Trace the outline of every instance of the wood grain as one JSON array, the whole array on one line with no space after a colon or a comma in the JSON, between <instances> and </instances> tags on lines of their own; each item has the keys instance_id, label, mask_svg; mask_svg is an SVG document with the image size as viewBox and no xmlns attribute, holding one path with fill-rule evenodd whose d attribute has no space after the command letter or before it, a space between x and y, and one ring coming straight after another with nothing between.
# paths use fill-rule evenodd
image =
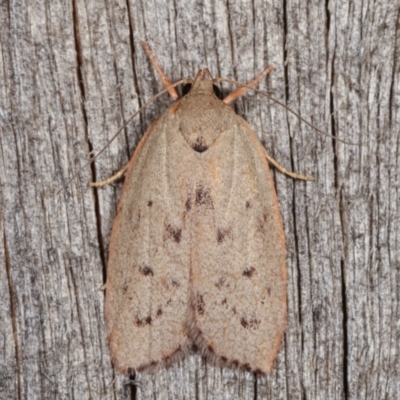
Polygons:
<instances>
[{"instance_id":1,"label":"wood grain","mask_svg":"<svg viewBox=\"0 0 400 400\"><path fill-rule=\"evenodd\" d=\"M0 398L15 399L207 399L299 399L394 399L400 392L400 290L400 196L399 192L400 98L400 2L379 0L362 2L226 1L190 1L181 2L76 0L72 2L46 0L41 2L0 2L0 226L2 237L0 244ZM283 348L273 374L257 379L251 374L212 367L196 355L156 375L140 374L134 387L113 370L108 353L104 325L104 294L99 288L105 280L110 233L122 184L95 190L87 187L89 180L104 179L124 165L147 127L171 103L167 96L154 103L124 131L92 166L85 165L91 151L98 152L130 115L162 88L139 43L146 40L171 80L194 76L199 68L208 67L213 74L248 82L270 63L277 68L260 86L322 129L356 145L344 144L319 135L285 110L262 97L251 93L234 103L235 110L247 120L270 153L287 168L316 178L315 182L294 181L275 171L275 181L283 219L288 251L288 327ZM78 170L80 175L65 188L68 179Z\"/></svg>"}]
</instances>

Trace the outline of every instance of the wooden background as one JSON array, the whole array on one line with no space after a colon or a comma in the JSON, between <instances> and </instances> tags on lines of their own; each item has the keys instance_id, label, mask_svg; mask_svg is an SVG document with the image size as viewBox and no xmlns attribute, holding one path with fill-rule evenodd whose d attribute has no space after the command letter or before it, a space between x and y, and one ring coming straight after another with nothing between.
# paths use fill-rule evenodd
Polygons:
<instances>
[{"instance_id":1,"label":"wooden background","mask_svg":"<svg viewBox=\"0 0 400 400\"><path fill-rule=\"evenodd\" d=\"M400 0L330 1L258 0L249 1L75 0L20 1L0 1L0 186L0 399L400 399L400 203L399 180L400 146ZM91 151L98 151L137 108L162 88L140 45L141 40L147 41L167 74L174 80L194 76L198 69L207 65L214 75L247 81L271 63L277 69L259 85L322 129L356 145L343 144L318 134L282 108L252 93L234 103L235 110L248 121L271 154L289 169L316 177L313 183L299 182L273 171L284 223L288 252L288 328L274 373L264 378L207 365L197 354L156 375L139 374L134 386L113 370L108 353L104 325L104 294L99 288L105 281L110 232L122 183L98 190L88 189L88 181L108 177L126 163L148 125L171 104L167 94L136 119L92 166L85 165ZM79 176L65 188L69 178L79 170Z\"/></svg>"}]
</instances>

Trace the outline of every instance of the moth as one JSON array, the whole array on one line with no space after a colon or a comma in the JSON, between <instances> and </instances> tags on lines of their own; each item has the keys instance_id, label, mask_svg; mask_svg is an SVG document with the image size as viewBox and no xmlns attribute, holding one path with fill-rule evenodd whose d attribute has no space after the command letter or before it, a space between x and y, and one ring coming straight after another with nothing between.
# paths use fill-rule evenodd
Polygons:
<instances>
[{"instance_id":1,"label":"moth","mask_svg":"<svg viewBox=\"0 0 400 400\"><path fill-rule=\"evenodd\" d=\"M180 98L156 62L148 46L143 46L170 92L177 100L149 128L137 147L129 164L111 236L106 285L106 325L112 362L121 373L129 376L137 371L153 371L183 358L195 346L210 362L262 374L271 371L280 348L286 325L286 252L284 235L277 197L264 149L250 127L227 103L245 91L240 88L222 101L213 92L214 81L207 68L198 72L187 95Z\"/></svg>"}]
</instances>

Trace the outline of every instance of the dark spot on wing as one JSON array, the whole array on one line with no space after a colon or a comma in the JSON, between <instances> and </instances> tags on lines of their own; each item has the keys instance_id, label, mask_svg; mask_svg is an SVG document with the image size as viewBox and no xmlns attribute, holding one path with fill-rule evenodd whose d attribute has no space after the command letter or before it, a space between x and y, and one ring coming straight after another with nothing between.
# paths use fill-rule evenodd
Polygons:
<instances>
[{"instance_id":1,"label":"dark spot on wing","mask_svg":"<svg viewBox=\"0 0 400 400\"><path fill-rule=\"evenodd\" d=\"M237 311L235 305L232 309L233 314L236 315L237 313Z\"/></svg>"},{"instance_id":2,"label":"dark spot on wing","mask_svg":"<svg viewBox=\"0 0 400 400\"><path fill-rule=\"evenodd\" d=\"M228 299L224 298L221 303L222 304L227 304L227 300Z\"/></svg>"},{"instance_id":3,"label":"dark spot on wing","mask_svg":"<svg viewBox=\"0 0 400 400\"><path fill-rule=\"evenodd\" d=\"M204 186L200 184L196 188L196 193L195 204L198 206L212 209L213 207L213 202L208 189L204 188Z\"/></svg>"},{"instance_id":4,"label":"dark spot on wing","mask_svg":"<svg viewBox=\"0 0 400 400\"><path fill-rule=\"evenodd\" d=\"M244 317L242 317L240 323L241 321L241 325L246 329L258 329L260 322L260 321L253 317L254 318L247 319Z\"/></svg>"},{"instance_id":5,"label":"dark spot on wing","mask_svg":"<svg viewBox=\"0 0 400 400\"><path fill-rule=\"evenodd\" d=\"M257 232L264 233L265 229L264 228L264 221L259 218L257 221L256 226L256 228Z\"/></svg>"},{"instance_id":6,"label":"dark spot on wing","mask_svg":"<svg viewBox=\"0 0 400 400\"><path fill-rule=\"evenodd\" d=\"M128 375L133 375L135 371L133 368L129 367L128 367L127 371Z\"/></svg>"},{"instance_id":7,"label":"dark spot on wing","mask_svg":"<svg viewBox=\"0 0 400 400\"><path fill-rule=\"evenodd\" d=\"M199 352L199 349L197 345L193 343L190 344L190 349L191 353L195 353Z\"/></svg>"},{"instance_id":8,"label":"dark spot on wing","mask_svg":"<svg viewBox=\"0 0 400 400\"><path fill-rule=\"evenodd\" d=\"M242 366L244 370L249 372L251 371L251 367L249 363L244 363L246 364L242 364L244 365Z\"/></svg>"},{"instance_id":9,"label":"dark spot on wing","mask_svg":"<svg viewBox=\"0 0 400 400\"><path fill-rule=\"evenodd\" d=\"M122 289L124 293L126 293L128 289L128 285L125 281L122 288Z\"/></svg>"},{"instance_id":10,"label":"dark spot on wing","mask_svg":"<svg viewBox=\"0 0 400 400\"><path fill-rule=\"evenodd\" d=\"M253 372L257 375L260 376L260 375L264 375L263 371L261 369L257 369Z\"/></svg>"},{"instance_id":11,"label":"dark spot on wing","mask_svg":"<svg viewBox=\"0 0 400 400\"><path fill-rule=\"evenodd\" d=\"M166 304L168 305L171 304L172 301L171 297L167 302Z\"/></svg>"},{"instance_id":12,"label":"dark spot on wing","mask_svg":"<svg viewBox=\"0 0 400 400\"><path fill-rule=\"evenodd\" d=\"M152 321L152 320L151 316L148 316L145 318L140 319L139 317L136 317L134 323L136 326L141 327L148 325L151 325Z\"/></svg>"},{"instance_id":13,"label":"dark spot on wing","mask_svg":"<svg viewBox=\"0 0 400 400\"><path fill-rule=\"evenodd\" d=\"M224 285L226 280L225 277L220 277L216 283L215 282L215 286L219 289L221 289Z\"/></svg>"},{"instance_id":14,"label":"dark spot on wing","mask_svg":"<svg viewBox=\"0 0 400 400\"><path fill-rule=\"evenodd\" d=\"M180 244L181 238L182 229L173 227L169 224L166 228L169 238L172 238L173 241Z\"/></svg>"},{"instance_id":15,"label":"dark spot on wing","mask_svg":"<svg viewBox=\"0 0 400 400\"><path fill-rule=\"evenodd\" d=\"M173 287L180 287L181 285L179 281L171 277L167 277L163 278L161 282L162 282L163 286L168 290L172 290Z\"/></svg>"},{"instance_id":16,"label":"dark spot on wing","mask_svg":"<svg viewBox=\"0 0 400 400\"><path fill-rule=\"evenodd\" d=\"M186 200L185 207L186 211L190 211L192 207L192 201L190 197L188 197L187 202Z\"/></svg>"},{"instance_id":17,"label":"dark spot on wing","mask_svg":"<svg viewBox=\"0 0 400 400\"><path fill-rule=\"evenodd\" d=\"M271 287L267 285L267 290L269 297L271 294Z\"/></svg>"},{"instance_id":18,"label":"dark spot on wing","mask_svg":"<svg viewBox=\"0 0 400 400\"><path fill-rule=\"evenodd\" d=\"M231 229L218 229L217 232L217 240L218 244L219 244L223 243L226 239L231 237L232 233Z\"/></svg>"},{"instance_id":19,"label":"dark spot on wing","mask_svg":"<svg viewBox=\"0 0 400 400\"><path fill-rule=\"evenodd\" d=\"M205 303L202 295L198 294L197 293L196 301L196 305L195 303L196 309L199 315L203 315L204 313Z\"/></svg>"},{"instance_id":20,"label":"dark spot on wing","mask_svg":"<svg viewBox=\"0 0 400 400\"><path fill-rule=\"evenodd\" d=\"M239 361L237 360L233 360L232 362L232 366L236 368L239 366Z\"/></svg>"},{"instance_id":21,"label":"dark spot on wing","mask_svg":"<svg viewBox=\"0 0 400 400\"><path fill-rule=\"evenodd\" d=\"M201 153L207 150L208 148L207 144L205 140L202 136L198 136L200 137L197 137L196 142L192 143L192 148L197 152Z\"/></svg>"},{"instance_id":22,"label":"dark spot on wing","mask_svg":"<svg viewBox=\"0 0 400 400\"><path fill-rule=\"evenodd\" d=\"M251 203L248 201L246 201L245 204L246 209L247 209L251 208Z\"/></svg>"},{"instance_id":23,"label":"dark spot on wing","mask_svg":"<svg viewBox=\"0 0 400 400\"><path fill-rule=\"evenodd\" d=\"M252 277L255 271L255 268L253 267L249 267L251 268L244 269L242 273L242 275L247 277L250 278Z\"/></svg>"},{"instance_id":24,"label":"dark spot on wing","mask_svg":"<svg viewBox=\"0 0 400 400\"><path fill-rule=\"evenodd\" d=\"M212 345L208 345L208 347L207 348L210 353L214 353L215 351Z\"/></svg>"},{"instance_id":25,"label":"dark spot on wing","mask_svg":"<svg viewBox=\"0 0 400 400\"><path fill-rule=\"evenodd\" d=\"M150 266L143 264L139 266L139 271L142 275L147 276L152 275L150 276L154 276L154 274L153 270Z\"/></svg>"},{"instance_id":26,"label":"dark spot on wing","mask_svg":"<svg viewBox=\"0 0 400 400\"><path fill-rule=\"evenodd\" d=\"M161 308L160 307L157 311L156 316L159 317L161 316L163 312Z\"/></svg>"},{"instance_id":27,"label":"dark spot on wing","mask_svg":"<svg viewBox=\"0 0 400 400\"><path fill-rule=\"evenodd\" d=\"M223 356L222 355L221 360L226 363L227 361L227 357Z\"/></svg>"},{"instance_id":28,"label":"dark spot on wing","mask_svg":"<svg viewBox=\"0 0 400 400\"><path fill-rule=\"evenodd\" d=\"M257 232L264 233L265 233L265 225L267 221L267 217L268 218L267 214L263 214L263 218L259 218L257 219L256 228Z\"/></svg>"},{"instance_id":29,"label":"dark spot on wing","mask_svg":"<svg viewBox=\"0 0 400 400\"><path fill-rule=\"evenodd\" d=\"M147 204L148 207L152 207L153 203L153 201L149 200Z\"/></svg>"}]
</instances>

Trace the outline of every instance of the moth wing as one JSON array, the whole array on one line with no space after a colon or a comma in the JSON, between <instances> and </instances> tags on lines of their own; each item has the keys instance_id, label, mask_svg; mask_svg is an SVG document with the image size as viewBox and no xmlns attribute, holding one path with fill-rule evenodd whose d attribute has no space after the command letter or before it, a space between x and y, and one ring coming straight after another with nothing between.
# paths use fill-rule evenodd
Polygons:
<instances>
[{"instance_id":1,"label":"moth wing","mask_svg":"<svg viewBox=\"0 0 400 400\"><path fill-rule=\"evenodd\" d=\"M192 216L193 236L195 240L192 283L192 310L191 335L200 347L208 356L231 366L263 373L270 371L281 345L282 336L286 326L286 275L284 234L275 189L263 148L245 121L239 117L236 123L217 139L204 155L208 157L204 164L209 166L202 171L202 190L207 192L213 203L207 207L200 205Z\"/></svg>"},{"instance_id":2,"label":"moth wing","mask_svg":"<svg viewBox=\"0 0 400 400\"><path fill-rule=\"evenodd\" d=\"M179 134L174 119L168 118L166 113L150 127L131 159L112 232L107 270L106 309L106 322L111 356L114 364L124 375L173 362L183 354L187 346L187 339L184 329L189 294L189 237L185 231L182 211L185 207L186 196L182 196L178 189L174 169L180 161L179 148L174 150L174 134Z\"/></svg>"}]
</instances>

